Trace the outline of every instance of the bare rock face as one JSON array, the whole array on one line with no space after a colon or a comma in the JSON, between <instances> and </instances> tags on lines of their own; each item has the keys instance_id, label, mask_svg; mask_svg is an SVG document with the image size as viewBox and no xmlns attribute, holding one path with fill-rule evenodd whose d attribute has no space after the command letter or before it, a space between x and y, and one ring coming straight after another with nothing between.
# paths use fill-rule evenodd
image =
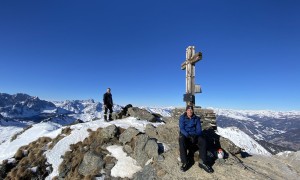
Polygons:
<instances>
[{"instance_id":1,"label":"bare rock face","mask_svg":"<svg viewBox=\"0 0 300 180\"><path fill-rule=\"evenodd\" d=\"M153 158L157 159L158 155L158 146L156 142L152 139L150 139L148 135L144 134L139 134L134 141L134 143L133 158L136 159L136 160L140 166L144 167L146 162L150 159Z\"/></svg>"},{"instance_id":2,"label":"bare rock face","mask_svg":"<svg viewBox=\"0 0 300 180\"><path fill-rule=\"evenodd\" d=\"M118 131L117 127L115 125L111 125L105 128L101 131L102 137L102 138L107 139L111 139L115 137Z\"/></svg>"},{"instance_id":3,"label":"bare rock face","mask_svg":"<svg viewBox=\"0 0 300 180\"><path fill-rule=\"evenodd\" d=\"M153 139L149 139L146 144L145 149L144 147L144 152L148 155L148 159L153 158L155 159L153 160L157 160L158 156L158 146L157 142Z\"/></svg>"},{"instance_id":4,"label":"bare rock face","mask_svg":"<svg viewBox=\"0 0 300 180\"><path fill-rule=\"evenodd\" d=\"M147 124L145 129L145 133L151 137L156 138L157 138L158 133L157 132L156 127L151 124Z\"/></svg>"},{"instance_id":5,"label":"bare rock face","mask_svg":"<svg viewBox=\"0 0 300 180\"><path fill-rule=\"evenodd\" d=\"M178 143L179 131L178 121L173 118L164 118L163 120L165 121L165 125L160 125L162 126L155 127L151 124L147 124L144 132L152 138L154 138L161 142L169 143L170 144L174 144Z\"/></svg>"},{"instance_id":6,"label":"bare rock face","mask_svg":"<svg viewBox=\"0 0 300 180\"><path fill-rule=\"evenodd\" d=\"M127 129L120 135L119 140L122 144L125 144L131 141L136 135L140 133L137 129L133 127L130 127Z\"/></svg>"},{"instance_id":7,"label":"bare rock face","mask_svg":"<svg viewBox=\"0 0 300 180\"><path fill-rule=\"evenodd\" d=\"M82 175L85 176L92 175L96 172L94 171L98 171L103 168L104 162L102 158L102 156L97 155L94 153L90 151L86 152L81 163L79 166L78 172Z\"/></svg>"},{"instance_id":8,"label":"bare rock face","mask_svg":"<svg viewBox=\"0 0 300 180\"><path fill-rule=\"evenodd\" d=\"M232 154L240 154L241 152L241 148L235 145L234 143L227 139L222 137L220 137L220 144L223 150L224 149L226 151L231 153Z\"/></svg>"}]
</instances>

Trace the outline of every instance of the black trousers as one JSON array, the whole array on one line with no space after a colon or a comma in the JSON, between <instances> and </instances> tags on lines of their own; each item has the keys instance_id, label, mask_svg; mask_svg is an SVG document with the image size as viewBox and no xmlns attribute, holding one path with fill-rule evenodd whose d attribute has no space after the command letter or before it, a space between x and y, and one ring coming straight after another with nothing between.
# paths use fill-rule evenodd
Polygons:
<instances>
[{"instance_id":1,"label":"black trousers","mask_svg":"<svg viewBox=\"0 0 300 180\"><path fill-rule=\"evenodd\" d=\"M111 121L112 111L113 113L112 106L110 105L106 105L105 108L104 115L104 119L107 120L107 113L109 109L109 118Z\"/></svg>"},{"instance_id":2,"label":"black trousers","mask_svg":"<svg viewBox=\"0 0 300 180\"><path fill-rule=\"evenodd\" d=\"M205 163L207 162L207 153L206 148L207 150L206 143L206 139L202 136L198 136L195 140L194 144L192 143L190 138L185 137L184 135L180 133L179 142L179 146L181 162L183 163L187 163L188 161L188 155L187 151L193 146L197 145L199 151L199 155L202 162Z\"/></svg>"}]
</instances>

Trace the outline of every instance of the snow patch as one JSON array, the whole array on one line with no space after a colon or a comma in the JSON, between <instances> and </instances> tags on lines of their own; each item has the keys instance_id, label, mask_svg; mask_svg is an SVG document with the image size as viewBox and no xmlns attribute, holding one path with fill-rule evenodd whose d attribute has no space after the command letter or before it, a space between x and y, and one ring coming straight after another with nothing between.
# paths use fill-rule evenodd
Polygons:
<instances>
[{"instance_id":1,"label":"snow patch","mask_svg":"<svg viewBox=\"0 0 300 180\"><path fill-rule=\"evenodd\" d=\"M112 176L115 177L128 178L132 178L133 174L134 174L142 169L143 168L138 165L137 164L136 160L135 160L129 156L123 151L122 146L112 145L113 146L108 146L107 149L112 155L114 157L118 160L116 165L112 168L111 173Z\"/></svg>"}]
</instances>

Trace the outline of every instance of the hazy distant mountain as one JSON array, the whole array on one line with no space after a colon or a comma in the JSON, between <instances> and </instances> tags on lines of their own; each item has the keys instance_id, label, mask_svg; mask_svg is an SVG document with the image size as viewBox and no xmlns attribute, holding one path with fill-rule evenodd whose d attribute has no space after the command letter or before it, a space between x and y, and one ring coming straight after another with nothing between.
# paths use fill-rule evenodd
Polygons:
<instances>
[{"instance_id":1,"label":"hazy distant mountain","mask_svg":"<svg viewBox=\"0 0 300 180\"><path fill-rule=\"evenodd\" d=\"M217 125L222 128L229 127L236 127L244 132L257 141L267 149L274 153L286 150L300 150L300 112L298 111L281 112L269 111L255 111L237 110L217 109L213 109L217 115ZM280 149L280 146L285 147Z\"/></svg>"}]
</instances>

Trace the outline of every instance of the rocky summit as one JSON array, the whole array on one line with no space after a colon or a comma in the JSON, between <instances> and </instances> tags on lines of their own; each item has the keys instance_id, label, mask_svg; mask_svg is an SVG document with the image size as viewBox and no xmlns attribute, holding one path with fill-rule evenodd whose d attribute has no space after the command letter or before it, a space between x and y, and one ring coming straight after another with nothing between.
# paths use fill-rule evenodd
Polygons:
<instances>
[{"instance_id":1,"label":"rocky summit","mask_svg":"<svg viewBox=\"0 0 300 180\"><path fill-rule=\"evenodd\" d=\"M114 125L113 121L106 123L105 127L91 128L96 125L90 123L105 123L102 121L87 122L66 126L54 137L41 137L34 141L19 148L12 158L4 160L0 167L0 176L4 179L137 179L163 179L167 180L172 179L268 179L298 179L300 175L300 168L299 152L291 153L280 156L272 156L250 155L244 152L228 139L219 136L212 131L206 131L211 147L207 153L215 173L209 174L199 168L197 164L199 158L197 152L193 152L192 156L193 164L186 172L181 172L179 168L180 166L178 147L178 119L174 117L163 117L161 125L155 125L151 123L146 124L143 130L132 126L126 128ZM137 169L132 172L128 169L119 170L117 173L115 169L121 160L113 155L115 147L119 147L121 152L125 153L125 158L131 158L134 162L134 166L130 169ZM59 154L51 154L50 152L62 146L62 144L68 137L72 138L74 133L86 133L86 136L69 145L66 151L58 158ZM219 144L225 153L224 159L217 159L214 147ZM48 162L50 157L54 163L57 158L60 162L57 167ZM125 166L131 167L129 163ZM120 122L127 120L121 119Z\"/></svg>"}]
</instances>

